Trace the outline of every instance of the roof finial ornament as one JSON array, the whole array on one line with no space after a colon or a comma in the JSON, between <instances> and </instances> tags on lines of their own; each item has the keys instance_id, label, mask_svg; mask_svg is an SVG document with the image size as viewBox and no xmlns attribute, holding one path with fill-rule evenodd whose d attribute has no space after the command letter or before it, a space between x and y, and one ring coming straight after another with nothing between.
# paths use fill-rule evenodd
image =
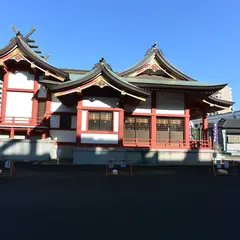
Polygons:
<instances>
[{"instance_id":1,"label":"roof finial ornament","mask_svg":"<svg viewBox=\"0 0 240 240\"><path fill-rule=\"evenodd\" d=\"M35 27L32 27L30 31L26 34L25 38L28 39L33 33L36 29Z\"/></svg>"},{"instance_id":2,"label":"roof finial ornament","mask_svg":"<svg viewBox=\"0 0 240 240\"><path fill-rule=\"evenodd\" d=\"M99 61L101 65L105 64L105 61L104 56L103 54L100 61Z\"/></svg>"},{"instance_id":3,"label":"roof finial ornament","mask_svg":"<svg viewBox=\"0 0 240 240\"><path fill-rule=\"evenodd\" d=\"M11 25L11 29L12 28L16 35L20 35L20 33L19 29L16 29L14 25Z\"/></svg>"},{"instance_id":4,"label":"roof finial ornament","mask_svg":"<svg viewBox=\"0 0 240 240\"><path fill-rule=\"evenodd\" d=\"M155 42L154 43L152 47L153 49L157 49L158 48L157 45L159 43Z\"/></svg>"}]
</instances>

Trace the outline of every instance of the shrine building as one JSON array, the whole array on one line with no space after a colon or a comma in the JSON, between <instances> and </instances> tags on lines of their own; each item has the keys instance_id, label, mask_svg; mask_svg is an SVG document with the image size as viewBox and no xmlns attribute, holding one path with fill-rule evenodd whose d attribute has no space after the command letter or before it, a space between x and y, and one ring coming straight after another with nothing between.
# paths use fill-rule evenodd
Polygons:
<instances>
[{"instance_id":1,"label":"shrine building","mask_svg":"<svg viewBox=\"0 0 240 240\"><path fill-rule=\"evenodd\" d=\"M231 106L233 103L214 98L213 94L225 87L226 83L221 84L198 81L185 74L169 62L158 47L156 43L143 54L143 58L132 66L121 72L115 72L103 56L90 70L66 69L57 68L48 62L48 56L44 57L31 37L35 29L24 35L18 30L13 27L15 35L8 44L0 50L0 80L2 80L0 122L0 139L17 139L22 142L28 139L44 141L49 144L53 142L53 146L61 149L60 158L72 158L75 164L102 164L107 160L113 158L131 160L135 163L180 163L185 161L191 165L197 158L199 162L209 160L212 153L212 141L208 134L208 114ZM190 131L190 121L202 117L202 139L198 140L192 139Z\"/></svg>"}]
</instances>

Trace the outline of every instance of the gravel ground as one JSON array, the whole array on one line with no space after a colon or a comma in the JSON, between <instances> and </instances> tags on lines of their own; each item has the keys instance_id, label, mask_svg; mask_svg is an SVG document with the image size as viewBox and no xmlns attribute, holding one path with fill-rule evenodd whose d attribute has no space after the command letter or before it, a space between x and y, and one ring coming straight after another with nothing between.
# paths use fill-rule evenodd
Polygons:
<instances>
[{"instance_id":1,"label":"gravel ground","mask_svg":"<svg viewBox=\"0 0 240 240\"><path fill-rule=\"evenodd\" d=\"M231 176L215 177L209 172L209 168L172 168L149 168L147 172L140 169L134 173L134 177L122 176L114 176L106 178L102 171L55 170L43 171L19 169L14 178L9 181L0 180L0 239L92 239L206 239L222 239L239 238L238 225L239 227L240 178Z\"/></svg>"}]
</instances>

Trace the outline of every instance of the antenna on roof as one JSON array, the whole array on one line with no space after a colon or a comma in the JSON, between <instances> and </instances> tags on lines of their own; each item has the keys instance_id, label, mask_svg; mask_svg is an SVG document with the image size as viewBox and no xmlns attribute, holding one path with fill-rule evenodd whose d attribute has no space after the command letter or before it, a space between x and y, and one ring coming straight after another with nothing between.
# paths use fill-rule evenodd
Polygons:
<instances>
[{"instance_id":1,"label":"antenna on roof","mask_svg":"<svg viewBox=\"0 0 240 240\"><path fill-rule=\"evenodd\" d=\"M20 31L17 29L16 29L14 25L11 25L11 27L17 36L18 35L20 34Z\"/></svg>"},{"instance_id":2,"label":"antenna on roof","mask_svg":"<svg viewBox=\"0 0 240 240\"><path fill-rule=\"evenodd\" d=\"M35 27L32 27L30 31L26 34L25 38L28 39L33 33L36 29Z\"/></svg>"}]
</instances>

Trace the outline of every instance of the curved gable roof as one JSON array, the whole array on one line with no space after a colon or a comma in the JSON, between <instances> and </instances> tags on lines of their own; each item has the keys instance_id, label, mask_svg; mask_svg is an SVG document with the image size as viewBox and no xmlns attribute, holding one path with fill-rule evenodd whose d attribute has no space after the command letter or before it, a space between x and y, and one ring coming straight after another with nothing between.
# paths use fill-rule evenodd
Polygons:
<instances>
[{"instance_id":1,"label":"curved gable roof","mask_svg":"<svg viewBox=\"0 0 240 240\"><path fill-rule=\"evenodd\" d=\"M69 78L69 74L66 72L62 70L57 68L50 64L36 53L37 52L34 52L28 44L28 39L26 38L19 32L20 33L17 33L15 37L12 39L11 40L8 45L1 49L0 50L0 59L5 56L16 48L20 48L19 49L27 59L36 65L48 71L53 72L57 75L63 77L61 78L67 79Z\"/></svg>"},{"instance_id":2,"label":"curved gable roof","mask_svg":"<svg viewBox=\"0 0 240 240\"><path fill-rule=\"evenodd\" d=\"M129 68L119 73L120 76L128 76L133 73L139 70L145 66L149 63L154 59L158 62L163 69L168 71L168 72L173 74L178 79L188 81L196 81L196 80L183 73L183 72L178 69L165 58L161 50L157 49L156 42L147 52L143 59L142 59L138 62Z\"/></svg>"},{"instance_id":3,"label":"curved gable roof","mask_svg":"<svg viewBox=\"0 0 240 240\"><path fill-rule=\"evenodd\" d=\"M128 96L128 93L131 94L138 96L138 97L146 99L150 94L151 93L134 85L126 81L124 78L120 77L115 73L109 69L105 63L98 63L100 64L94 66L96 67L91 71L83 75L79 76L79 78L71 81L59 84L60 85L51 86L50 89L54 92L64 91L80 87L91 82L101 75L107 79L108 79L109 83L114 85L115 86L120 89L123 89L126 93Z\"/></svg>"}]
</instances>

